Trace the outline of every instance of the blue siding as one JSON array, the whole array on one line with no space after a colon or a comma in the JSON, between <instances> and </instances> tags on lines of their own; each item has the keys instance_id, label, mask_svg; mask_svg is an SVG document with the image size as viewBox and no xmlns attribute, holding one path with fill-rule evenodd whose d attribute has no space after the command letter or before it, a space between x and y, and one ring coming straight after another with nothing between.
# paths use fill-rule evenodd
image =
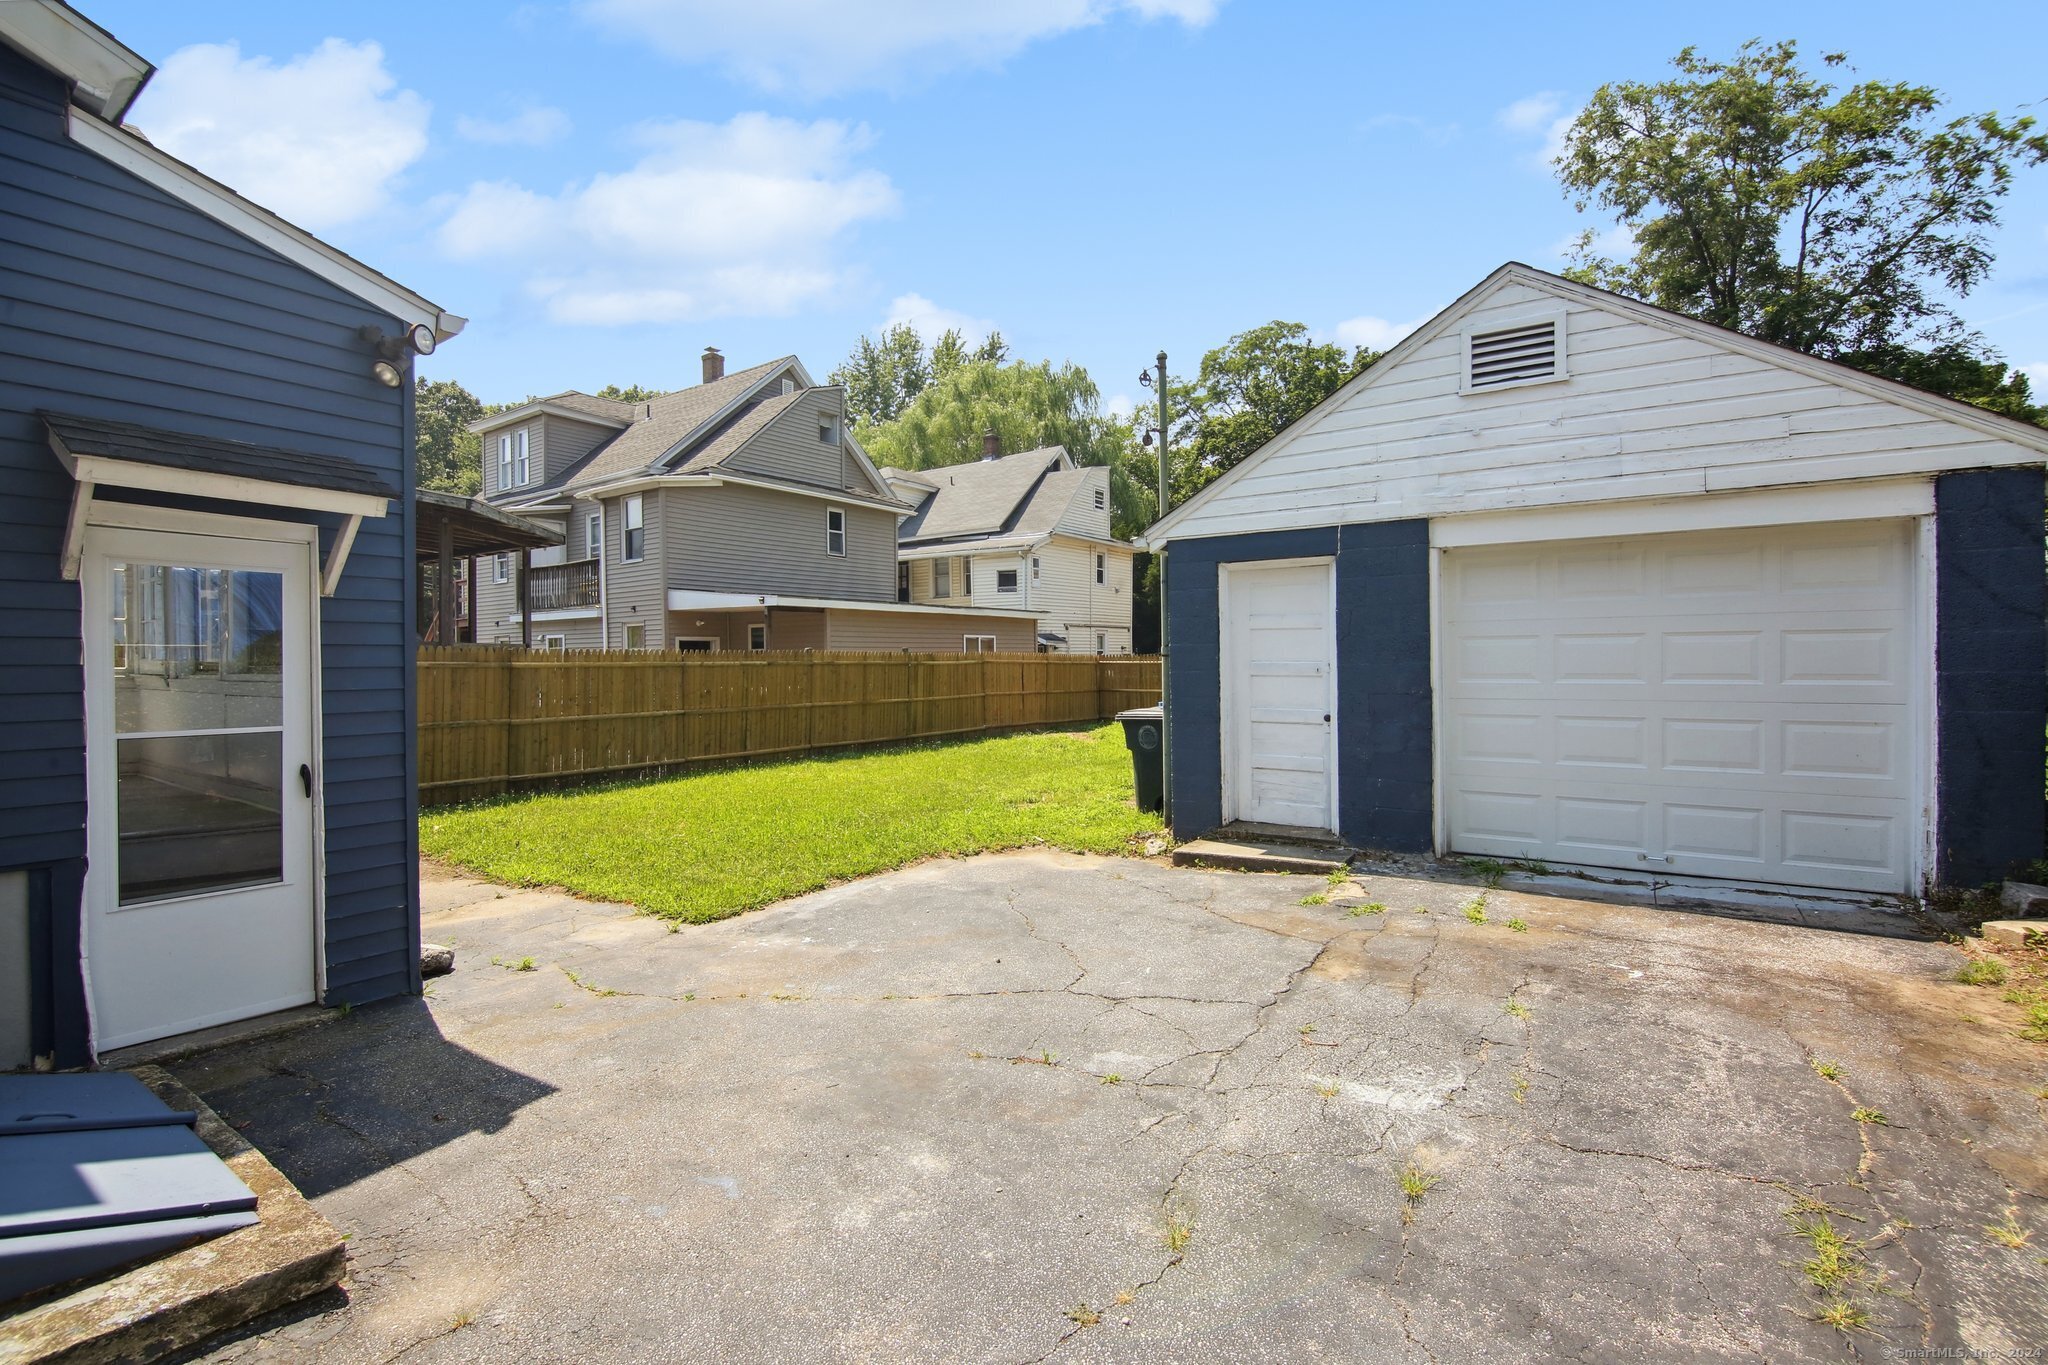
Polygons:
<instances>
[{"instance_id":1,"label":"blue siding","mask_svg":"<svg viewBox=\"0 0 2048 1365\"><path fill-rule=\"evenodd\" d=\"M412 617L412 395L376 384L357 327L397 331L398 321L76 146L67 137L62 83L0 48L0 489L0 858L0 866L76 867L84 857L83 725L78 585L60 580L56 565L71 489L31 413L40 407L348 458L383 474L408 495L390 517L363 525L338 592L322 608L324 823L332 850L326 893L329 999L363 1001L418 988Z\"/></svg>"},{"instance_id":2,"label":"blue siding","mask_svg":"<svg viewBox=\"0 0 2048 1365\"><path fill-rule=\"evenodd\" d=\"M1973 885L2003 877L2017 865L2043 856L2044 726L2048 726L2048 638L2043 638L2048 602L2043 560L2044 478L2039 468L1952 473L1936 481L1936 704L1938 720L1938 785L1937 880L1948 885Z\"/></svg>"},{"instance_id":3,"label":"blue siding","mask_svg":"<svg viewBox=\"0 0 2048 1365\"><path fill-rule=\"evenodd\" d=\"M1427 522L1412 520L1173 541L1165 560L1169 661L1171 818L1176 837L1186 839L1213 829L1222 821L1219 613L1217 583L1218 564L1334 555L1336 578L1340 835L1359 847L1424 853L1432 848L1433 739L1430 670L1429 554Z\"/></svg>"}]
</instances>

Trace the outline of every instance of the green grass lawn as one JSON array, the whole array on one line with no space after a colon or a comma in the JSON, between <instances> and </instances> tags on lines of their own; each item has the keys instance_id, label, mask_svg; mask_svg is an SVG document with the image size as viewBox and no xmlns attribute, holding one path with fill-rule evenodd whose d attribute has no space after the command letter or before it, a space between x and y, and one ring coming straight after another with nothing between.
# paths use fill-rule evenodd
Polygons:
<instances>
[{"instance_id":1,"label":"green grass lawn","mask_svg":"<svg viewBox=\"0 0 2048 1365\"><path fill-rule=\"evenodd\" d=\"M1078 733L1031 733L709 770L666 779L520 797L427 811L420 819L421 852L500 883L560 886L593 898L628 902L656 915L693 922L711 921L829 885L933 857L1039 845L1084 852L1122 854L1162 827L1158 816L1134 808L1129 757L1119 725Z\"/></svg>"}]
</instances>

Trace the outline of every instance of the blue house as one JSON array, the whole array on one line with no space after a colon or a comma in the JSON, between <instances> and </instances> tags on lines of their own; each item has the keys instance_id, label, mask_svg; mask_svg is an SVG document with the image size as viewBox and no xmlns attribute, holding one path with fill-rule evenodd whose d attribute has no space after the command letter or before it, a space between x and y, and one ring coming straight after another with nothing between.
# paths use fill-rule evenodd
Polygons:
<instances>
[{"instance_id":1,"label":"blue house","mask_svg":"<svg viewBox=\"0 0 2048 1365\"><path fill-rule=\"evenodd\" d=\"M2042 854L2045 691L2043 520L2048 431L1514 264L1503 266L1287 430L1151 529L1143 544L1165 554L1170 819L1179 838L1230 825L1332 834L1363 848L1540 860L1544 863L1885 894L1986 881Z\"/></svg>"},{"instance_id":2,"label":"blue house","mask_svg":"<svg viewBox=\"0 0 2048 1365\"><path fill-rule=\"evenodd\" d=\"M57 0L0 5L0 1066L87 1064L105 1050L312 1002L361 1002L418 990L413 649L413 415L409 360L461 330L461 320L166 154L121 122L152 67Z\"/></svg>"}]
</instances>

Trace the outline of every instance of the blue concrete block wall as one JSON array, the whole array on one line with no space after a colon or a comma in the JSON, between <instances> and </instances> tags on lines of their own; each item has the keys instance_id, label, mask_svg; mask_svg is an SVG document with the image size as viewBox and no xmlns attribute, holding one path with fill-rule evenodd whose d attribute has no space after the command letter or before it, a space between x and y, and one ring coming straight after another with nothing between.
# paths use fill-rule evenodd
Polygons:
<instances>
[{"instance_id":1,"label":"blue concrete block wall","mask_svg":"<svg viewBox=\"0 0 2048 1365\"><path fill-rule=\"evenodd\" d=\"M1169 731L1173 829L1177 838L1196 837L1222 823L1218 565L1334 555L1337 593L1339 834L1361 847L1426 853L1433 845L1433 739L1430 658L1429 552L1427 522L1410 520L1174 541L1166 557L1165 580L1172 716Z\"/></svg>"},{"instance_id":2,"label":"blue concrete block wall","mask_svg":"<svg viewBox=\"0 0 2048 1365\"><path fill-rule=\"evenodd\" d=\"M1948 885L1973 885L2003 877L2015 866L2044 855L2044 727L2048 727L2048 579L2044 579L2044 476L2036 467L1947 474L1936 480L1936 708L1938 732L1936 880Z\"/></svg>"}]
</instances>

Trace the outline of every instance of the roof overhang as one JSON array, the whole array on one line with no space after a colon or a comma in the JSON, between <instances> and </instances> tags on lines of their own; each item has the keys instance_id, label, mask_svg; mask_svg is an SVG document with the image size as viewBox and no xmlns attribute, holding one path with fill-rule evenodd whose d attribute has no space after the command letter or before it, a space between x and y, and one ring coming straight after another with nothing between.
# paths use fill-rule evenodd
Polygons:
<instances>
[{"instance_id":1,"label":"roof overhang","mask_svg":"<svg viewBox=\"0 0 2048 1365\"><path fill-rule=\"evenodd\" d=\"M81 567L84 534L97 488L121 488L244 504L267 513L281 508L343 517L320 575L322 596L333 595L362 518L386 516L396 493L369 471L334 457L271 450L246 444L45 413L41 415L52 451L75 482L61 555L61 577L76 581ZM265 462L275 463L279 477L264 477Z\"/></svg>"},{"instance_id":2,"label":"roof overhang","mask_svg":"<svg viewBox=\"0 0 2048 1365\"><path fill-rule=\"evenodd\" d=\"M68 5L54 0L0 0L0 40L72 83L72 103L102 119L118 124L154 71L153 65Z\"/></svg>"},{"instance_id":3,"label":"roof overhang","mask_svg":"<svg viewBox=\"0 0 2048 1365\"><path fill-rule=\"evenodd\" d=\"M416 514L415 549L419 560L435 559L442 549L444 532L450 554L460 557L563 545L565 538L563 531L524 518L472 497L421 488L415 492Z\"/></svg>"},{"instance_id":4,"label":"roof overhang","mask_svg":"<svg viewBox=\"0 0 2048 1365\"><path fill-rule=\"evenodd\" d=\"M165 152L133 132L74 108L69 112L68 131L72 141L286 259L409 326L423 323L431 327L438 342L452 338L465 327L467 319L444 311L426 299Z\"/></svg>"},{"instance_id":5,"label":"roof overhang","mask_svg":"<svg viewBox=\"0 0 2048 1365\"><path fill-rule=\"evenodd\" d=\"M751 594L681 589L670 589L667 594L667 610L674 611L758 610L775 607L834 610L853 610L894 614L964 617L988 617L1036 621L1037 612L1011 609L973 607L969 608L879 601L813 598L771 594Z\"/></svg>"},{"instance_id":6,"label":"roof overhang","mask_svg":"<svg viewBox=\"0 0 2048 1365\"><path fill-rule=\"evenodd\" d=\"M920 560L957 557L966 554L996 553L1003 554L1017 554L1026 553L1043 545L1051 538L1049 533L1040 536L997 538L934 543L926 545L905 545L899 548L899 559Z\"/></svg>"},{"instance_id":7,"label":"roof overhang","mask_svg":"<svg viewBox=\"0 0 2048 1365\"><path fill-rule=\"evenodd\" d=\"M757 488L820 500L837 505L850 505L903 514L909 510L901 504L846 490L835 490L737 474L721 468L699 474L652 474L637 472L575 489L575 496L586 498L611 498L658 488L707 487L726 485Z\"/></svg>"}]
</instances>

